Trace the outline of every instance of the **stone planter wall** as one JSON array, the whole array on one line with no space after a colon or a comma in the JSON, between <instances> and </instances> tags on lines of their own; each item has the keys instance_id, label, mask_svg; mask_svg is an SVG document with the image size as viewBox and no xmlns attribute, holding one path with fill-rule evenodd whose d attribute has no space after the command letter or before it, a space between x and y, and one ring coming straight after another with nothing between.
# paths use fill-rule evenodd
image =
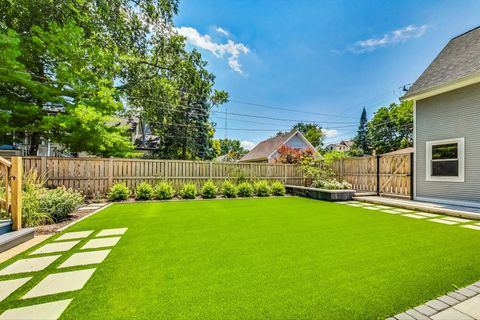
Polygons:
<instances>
[{"instance_id":1,"label":"stone planter wall","mask_svg":"<svg viewBox=\"0 0 480 320\"><path fill-rule=\"evenodd\" d=\"M330 190L308 187L286 185L286 189L287 193L297 196L315 199L319 200L334 201L346 201L351 200L354 195L356 191L348 189L349 190Z\"/></svg>"}]
</instances>

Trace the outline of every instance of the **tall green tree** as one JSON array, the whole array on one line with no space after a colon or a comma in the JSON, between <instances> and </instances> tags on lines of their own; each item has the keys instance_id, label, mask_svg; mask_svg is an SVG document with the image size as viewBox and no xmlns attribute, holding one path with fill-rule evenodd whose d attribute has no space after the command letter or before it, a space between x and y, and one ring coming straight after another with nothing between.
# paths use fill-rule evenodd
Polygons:
<instances>
[{"instance_id":1,"label":"tall green tree","mask_svg":"<svg viewBox=\"0 0 480 320\"><path fill-rule=\"evenodd\" d=\"M404 101L399 104L393 103L388 107L383 107L377 110L373 117L368 124L370 142L373 149L379 154L385 153L412 146L413 142L413 103L410 101Z\"/></svg>"},{"instance_id":2,"label":"tall green tree","mask_svg":"<svg viewBox=\"0 0 480 320\"><path fill-rule=\"evenodd\" d=\"M221 155L227 155L230 159L234 160L238 160L239 159L247 153L248 153L248 150L247 150L241 146L241 141L233 139L221 139L219 140L220 146L220 151Z\"/></svg>"},{"instance_id":3,"label":"tall green tree","mask_svg":"<svg viewBox=\"0 0 480 320\"><path fill-rule=\"evenodd\" d=\"M367 113L365 107L364 107L361 114L359 125L357 132L357 134L354 139L354 147L353 145L355 152L356 152L360 154L369 154L371 153L369 141L368 128L368 124Z\"/></svg>"}]
</instances>

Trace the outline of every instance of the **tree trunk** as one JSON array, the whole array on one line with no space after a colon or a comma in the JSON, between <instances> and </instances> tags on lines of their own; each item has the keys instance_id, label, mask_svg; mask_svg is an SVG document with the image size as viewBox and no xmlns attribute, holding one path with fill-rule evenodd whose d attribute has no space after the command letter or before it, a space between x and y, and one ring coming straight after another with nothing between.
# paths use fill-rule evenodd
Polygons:
<instances>
[{"instance_id":1,"label":"tree trunk","mask_svg":"<svg viewBox=\"0 0 480 320\"><path fill-rule=\"evenodd\" d=\"M35 132L31 134L30 140L30 144L29 153L28 151L29 156L37 156L38 149L40 142L40 134L37 132Z\"/></svg>"}]
</instances>

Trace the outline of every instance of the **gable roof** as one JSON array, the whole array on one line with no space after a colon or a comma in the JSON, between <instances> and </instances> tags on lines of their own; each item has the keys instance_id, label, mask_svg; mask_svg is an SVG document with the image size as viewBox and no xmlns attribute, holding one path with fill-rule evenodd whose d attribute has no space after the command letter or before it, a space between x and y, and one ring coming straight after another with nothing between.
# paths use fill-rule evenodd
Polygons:
<instances>
[{"instance_id":1,"label":"gable roof","mask_svg":"<svg viewBox=\"0 0 480 320\"><path fill-rule=\"evenodd\" d=\"M298 130L294 130L290 132L279 136L278 136L265 140L256 145L253 149L238 161L254 161L265 160L269 158L278 148L290 140L294 135L298 134L306 143L308 147L314 148Z\"/></svg>"},{"instance_id":2,"label":"gable roof","mask_svg":"<svg viewBox=\"0 0 480 320\"><path fill-rule=\"evenodd\" d=\"M425 93L457 82L474 76L475 80L456 87L452 87L451 90L473 83L480 82L480 26L450 40L449 42L416 81L408 91L402 98L402 100L414 99L420 95ZM449 91L448 89L438 93Z\"/></svg>"}]
</instances>

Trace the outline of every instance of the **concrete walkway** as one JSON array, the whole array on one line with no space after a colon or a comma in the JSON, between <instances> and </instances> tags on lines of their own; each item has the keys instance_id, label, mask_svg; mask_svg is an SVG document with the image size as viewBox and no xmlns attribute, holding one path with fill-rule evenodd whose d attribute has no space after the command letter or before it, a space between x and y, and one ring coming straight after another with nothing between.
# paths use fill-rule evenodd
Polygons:
<instances>
[{"instance_id":1,"label":"concrete walkway","mask_svg":"<svg viewBox=\"0 0 480 320\"><path fill-rule=\"evenodd\" d=\"M364 202L377 204L398 207L411 210L416 210L438 214L467 218L476 220L480 220L480 208L451 205L428 202L418 201L405 199L391 198L379 196L356 196L353 200Z\"/></svg>"}]
</instances>

